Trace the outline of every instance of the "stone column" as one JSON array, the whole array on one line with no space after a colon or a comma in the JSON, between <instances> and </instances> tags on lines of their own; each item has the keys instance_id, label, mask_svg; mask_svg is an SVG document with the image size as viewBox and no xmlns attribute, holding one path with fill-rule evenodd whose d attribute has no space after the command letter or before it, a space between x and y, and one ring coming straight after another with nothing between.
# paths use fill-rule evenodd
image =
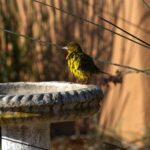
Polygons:
<instances>
[{"instance_id":1,"label":"stone column","mask_svg":"<svg viewBox=\"0 0 150 150\"><path fill-rule=\"evenodd\" d=\"M44 123L44 122L42 123L35 124L37 123L35 123L23 125L18 125L2 126L2 150L49 150L50 148L50 127L48 123Z\"/></svg>"}]
</instances>

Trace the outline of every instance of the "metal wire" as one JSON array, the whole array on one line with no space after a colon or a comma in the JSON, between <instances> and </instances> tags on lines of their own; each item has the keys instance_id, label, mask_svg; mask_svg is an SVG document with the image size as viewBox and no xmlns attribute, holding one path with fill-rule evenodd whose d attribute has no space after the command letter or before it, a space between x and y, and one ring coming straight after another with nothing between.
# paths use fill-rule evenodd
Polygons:
<instances>
[{"instance_id":1,"label":"metal wire","mask_svg":"<svg viewBox=\"0 0 150 150\"><path fill-rule=\"evenodd\" d=\"M109 24L110 24L115 27L127 34L134 38L147 45L150 46L150 44L139 38L125 30L116 25L102 17L99 16L100 19Z\"/></svg>"},{"instance_id":2,"label":"metal wire","mask_svg":"<svg viewBox=\"0 0 150 150\"><path fill-rule=\"evenodd\" d=\"M123 17L119 16L119 15L117 12L115 15L115 12L112 12L108 10L104 9L102 9L102 13L106 14L114 18L114 19L118 19L126 23L129 23L127 24L135 27L139 30L140 30L145 33L148 34L150 33L150 30L147 30L146 28L139 25L131 21L126 19ZM93 7L93 9L96 9L96 6L95 5L88 2L88 0L80 0L84 2L83 3L90 6L91 7ZM97 16L101 16L98 14L97 12Z\"/></svg>"},{"instance_id":3,"label":"metal wire","mask_svg":"<svg viewBox=\"0 0 150 150\"><path fill-rule=\"evenodd\" d=\"M0 26L0 30L7 33L12 34L16 36L25 38L29 40L31 40L35 42L39 42L48 46L50 45L58 48L62 49L62 46L60 45L54 44L56 43L42 41L38 39L36 39L32 37L31 37L18 33L5 29L2 29ZM97 60L101 63L105 64L112 65L124 68L135 71L136 73L141 72L139 73L143 73L147 75L150 75L150 68L142 69L140 69L133 67L128 66L115 63L111 63L113 62L98 59L94 59Z\"/></svg>"},{"instance_id":4,"label":"metal wire","mask_svg":"<svg viewBox=\"0 0 150 150\"><path fill-rule=\"evenodd\" d=\"M104 18L99 15L97 15L97 14L96 10L94 8L94 14L95 12L96 16L98 16L98 18L99 18L103 21L113 26L122 31L130 36L143 43L149 46L150 46L150 43L147 43L147 42L132 34L127 31L116 25L110 21ZM94 5L90 5L90 3L86 1L83 2L89 6L94 7Z\"/></svg>"},{"instance_id":5,"label":"metal wire","mask_svg":"<svg viewBox=\"0 0 150 150\"><path fill-rule=\"evenodd\" d=\"M101 25L91 21L87 19L83 18L68 11L64 10L60 8L58 8L52 5L41 2L37 0L31 0L34 2L41 4L45 6L50 7L56 10L61 11L61 12L73 17L82 21L89 23L98 27L102 29L106 30L119 36L124 38L137 44L146 48L150 49L150 46L146 45L136 41L121 34L105 27Z\"/></svg>"},{"instance_id":6,"label":"metal wire","mask_svg":"<svg viewBox=\"0 0 150 150\"><path fill-rule=\"evenodd\" d=\"M45 45L50 46L54 46L61 49L63 47L54 43L43 41L42 40L31 37L29 37L29 36L18 33L5 29L4 29L0 27L0 30L5 32L8 33L13 34L13 35L25 38L34 42L38 42Z\"/></svg>"},{"instance_id":7,"label":"metal wire","mask_svg":"<svg viewBox=\"0 0 150 150\"><path fill-rule=\"evenodd\" d=\"M115 63L109 62L111 61L101 60L99 59L98 61L101 63L111 65L117 66L122 68L126 68L126 69L135 71L136 73L140 73L138 72L143 73L147 75L150 75L150 68L142 69L137 68L125 65Z\"/></svg>"},{"instance_id":8,"label":"metal wire","mask_svg":"<svg viewBox=\"0 0 150 150\"><path fill-rule=\"evenodd\" d=\"M144 0L143 1L143 2L146 6L146 7L150 9L150 5L148 4L149 3Z\"/></svg>"}]
</instances>

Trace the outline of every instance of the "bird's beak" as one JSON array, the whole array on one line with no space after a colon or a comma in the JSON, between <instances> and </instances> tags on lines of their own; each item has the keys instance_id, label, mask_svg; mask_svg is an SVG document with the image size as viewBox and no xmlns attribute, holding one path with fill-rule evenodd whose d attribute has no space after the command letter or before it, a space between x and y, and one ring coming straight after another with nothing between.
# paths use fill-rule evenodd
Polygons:
<instances>
[{"instance_id":1,"label":"bird's beak","mask_svg":"<svg viewBox=\"0 0 150 150\"><path fill-rule=\"evenodd\" d=\"M68 47L66 46L61 48L64 50L68 50Z\"/></svg>"}]
</instances>

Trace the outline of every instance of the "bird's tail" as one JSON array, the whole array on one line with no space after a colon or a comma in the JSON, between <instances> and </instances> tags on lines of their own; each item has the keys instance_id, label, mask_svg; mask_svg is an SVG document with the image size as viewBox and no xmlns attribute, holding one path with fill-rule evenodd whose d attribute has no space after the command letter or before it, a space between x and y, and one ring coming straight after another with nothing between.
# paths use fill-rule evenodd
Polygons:
<instances>
[{"instance_id":1,"label":"bird's tail","mask_svg":"<svg viewBox=\"0 0 150 150\"><path fill-rule=\"evenodd\" d=\"M106 72L99 70L99 73L101 73L105 74L109 76L114 76Z\"/></svg>"}]
</instances>

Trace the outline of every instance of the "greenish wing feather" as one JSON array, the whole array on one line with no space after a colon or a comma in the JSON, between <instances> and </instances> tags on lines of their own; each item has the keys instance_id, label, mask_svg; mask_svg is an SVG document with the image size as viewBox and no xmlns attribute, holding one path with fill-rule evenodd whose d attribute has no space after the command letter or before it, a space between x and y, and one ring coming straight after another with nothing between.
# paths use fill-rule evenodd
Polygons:
<instances>
[{"instance_id":1,"label":"greenish wing feather","mask_svg":"<svg viewBox=\"0 0 150 150\"><path fill-rule=\"evenodd\" d=\"M80 69L81 69L85 71L90 71L88 72L94 73L99 72L99 70L95 64L94 63L93 59L91 57L84 53L80 53L79 55L81 56L77 57L81 59L78 61L80 61L79 65L80 63L79 68Z\"/></svg>"}]
</instances>

